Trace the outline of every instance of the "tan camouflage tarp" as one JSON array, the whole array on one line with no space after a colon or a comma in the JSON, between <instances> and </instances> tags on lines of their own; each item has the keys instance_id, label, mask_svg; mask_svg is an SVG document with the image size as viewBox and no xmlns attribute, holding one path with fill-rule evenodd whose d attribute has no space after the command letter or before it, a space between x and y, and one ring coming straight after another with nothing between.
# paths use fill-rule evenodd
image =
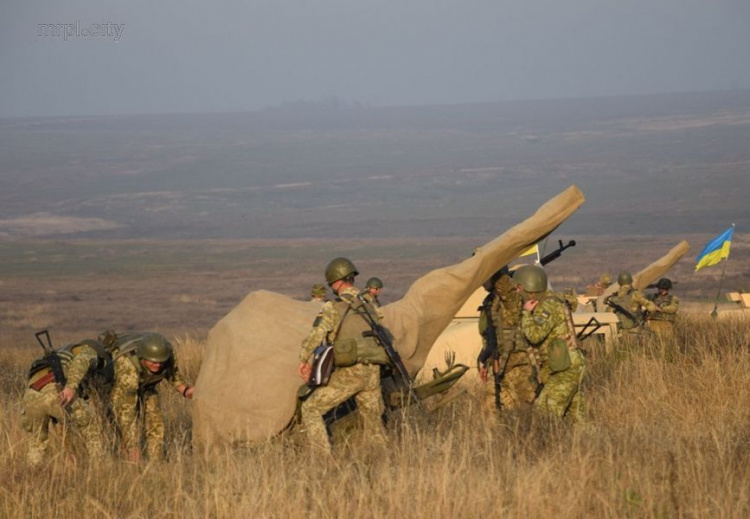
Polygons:
<instances>
[{"instance_id":1,"label":"tan camouflage tarp","mask_svg":"<svg viewBox=\"0 0 750 519\"><path fill-rule=\"evenodd\" d=\"M316 303L296 301L271 292L260 291L251 293L209 331L208 344L194 392L194 438L198 446L209 447L236 441L262 441L284 429L294 414L296 393L301 381L297 376L298 356L301 342L308 332L319 307ZM430 272L416 281L401 300L383 307L384 323L394 335L396 345L409 372L416 373L423 364L432 345L470 295L497 270L551 232L582 205L584 197L577 187L572 186L545 204L531 217L479 249L475 255L458 264Z\"/></svg>"},{"instance_id":2,"label":"tan camouflage tarp","mask_svg":"<svg viewBox=\"0 0 750 519\"><path fill-rule=\"evenodd\" d=\"M633 275L633 287L641 291L645 290L648 285L653 283L669 271L684 255L689 250L689 246L688 242L683 240L674 247L665 255L652 263L638 273ZM601 309L606 308L605 299L619 290L619 284L616 282L609 286L605 291L597 300L597 308Z\"/></svg>"}]
</instances>

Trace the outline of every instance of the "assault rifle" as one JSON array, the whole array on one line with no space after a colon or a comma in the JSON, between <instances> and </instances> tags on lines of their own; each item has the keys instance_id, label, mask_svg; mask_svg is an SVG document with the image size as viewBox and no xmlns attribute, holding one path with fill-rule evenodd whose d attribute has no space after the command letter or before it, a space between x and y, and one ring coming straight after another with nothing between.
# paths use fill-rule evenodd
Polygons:
<instances>
[{"instance_id":1,"label":"assault rifle","mask_svg":"<svg viewBox=\"0 0 750 519\"><path fill-rule=\"evenodd\" d=\"M567 244L563 244L563 240L558 240L559 245L558 249L555 250L541 258L539 262L540 266L544 266L560 257L565 250L576 245L576 240L570 240Z\"/></svg>"},{"instance_id":2,"label":"assault rifle","mask_svg":"<svg viewBox=\"0 0 750 519\"><path fill-rule=\"evenodd\" d=\"M500 364L500 354L495 326L493 321L491 308L494 295L494 291L491 291L485 298L478 310L485 313L487 321L487 326L484 332L485 345L478 357L477 362L480 366L487 364L488 361L492 360L494 388L494 400L495 406L498 410L502 409L501 393L502 387L502 382L510 355L510 350L505 356L503 363L502 370Z\"/></svg>"},{"instance_id":3,"label":"assault rifle","mask_svg":"<svg viewBox=\"0 0 750 519\"><path fill-rule=\"evenodd\" d=\"M373 313L373 309L360 293L357 297L361 304L362 312L356 308L358 314L365 320L371 331L362 333L364 335L373 337L384 349L403 382L407 387L410 397L421 410L425 410L413 387L413 381L404 365L398 352L393 345L391 333L380 323L380 317Z\"/></svg>"},{"instance_id":4,"label":"assault rifle","mask_svg":"<svg viewBox=\"0 0 750 519\"><path fill-rule=\"evenodd\" d=\"M618 303L612 301L611 296L605 300L605 304L606 304L615 310L620 312L634 322L635 322L637 327L644 328L645 320L641 317L634 314L624 307Z\"/></svg>"},{"instance_id":5,"label":"assault rifle","mask_svg":"<svg viewBox=\"0 0 750 519\"><path fill-rule=\"evenodd\" d=\"M63 370L61 360L57 352L54 350L48 330L47 329L35 333L35 337L41 346L44 352L44 356L43 361L49 366L54 377L55 382L61 387L65 386L67 382L65 374ZM46 343L42 341L42 337L45 337Z\"/></svg>"}]
</instances>

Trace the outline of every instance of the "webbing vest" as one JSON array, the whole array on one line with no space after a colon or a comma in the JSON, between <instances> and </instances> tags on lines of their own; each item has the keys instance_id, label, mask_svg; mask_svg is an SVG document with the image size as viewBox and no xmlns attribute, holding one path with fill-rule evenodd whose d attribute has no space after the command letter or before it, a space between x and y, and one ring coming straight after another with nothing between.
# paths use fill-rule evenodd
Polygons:
<instances>
[{"instance_id":1,"label":"webbing vest","mask_svg":"<svg viewBox=\"0 0 750 519\"><path fill-rule=\"evenodd\" d=\"M334 350L345 342L355 342L357 363L376 364L388 364L388 358L384 349L371 334L372 330L363 316L365 310L362 304L355 303L351 305L347 302L342 300L336 300L333 305L341 320L337 336L333 338Z\"/></svg>"},{"instance_id":2,"label":"webbing vest","mask_svg":"<svg viewBox=\"0 0 750 519\"><path fill-rule=\"evenodd\" d=\"M87 339L79 342L70 344L57 350L55 350L59 358L64 371L73 359L80 351L85 346L89 346L97 353L97 364L86 378L82 382L82 386L87 385L87 379L90 377L97 389L108 391L111 387L114 380L114 367L112 355L99 342ZM51 368L47 359L44 357L33 362L29 372L29 384L31 385L44 376L51 372ZM87 387L82 387L80 393L86 393Z\"/></svg>"},{"instance_id":3,"label":"webbing vest","mask_svg":"<svg viewBox=\"0 0 750 519\"><path fill-rule=\"evenodd\" d=\"M660 296L657 292L652 298L650 298L652 302L659 307L664 306L669 306L673 304L674 296L670 294L664 297ZM649 314L649 320L656 320L661 321L674 322L676 318L676 314L670 314L657 311Z\"/></svg>"},{"instance_id":4,"label":"webbing vest","mask_svg":"<svg viewBox=\"0 0 750 519\"><path fill-rule=\"evenodd\" d=\"M632 315L634 317L640 321L642 321L644 315L639 304L634 301L634 294L635 290L631 287L622 297L617 293L610 296L610 300L629 311ZM625 330L635 329L639 323L619 310L615 309L615 312L620 321L621 328Z\"/></svg>"}]
</instances>

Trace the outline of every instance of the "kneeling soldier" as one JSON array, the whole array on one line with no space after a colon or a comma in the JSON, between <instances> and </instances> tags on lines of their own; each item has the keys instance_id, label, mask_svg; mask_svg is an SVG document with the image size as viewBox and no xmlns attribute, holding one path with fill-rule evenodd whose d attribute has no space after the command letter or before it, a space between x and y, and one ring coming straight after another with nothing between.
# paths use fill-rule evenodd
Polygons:
<instances>
[{"instance_id":1,"label":"kneeling soldier","mask_svg":"<svg viewBox=\"0 0 750 519\"><path fill-rule=\"evenodd\" d=\"M64 427L71 422L83 438L89 455L93 458L102 458L105 453L102 426L89 401L92 390L105 389L112 381L112 357L98 341L84 340L52 352L44 357L35 361L30 369L28 383L23 395L23 407L21 425L31 436L28 443L27 459L30 464L35 465L43 461L48 447L48 429L51 421L62 423ZM56 379L50 357L56 357L59 361L64 381L64 388Z\"/></svg>"},{"instance_id":2,"label":"kneeling soldier","mask_svg":"<svg viewBox=\"0 0 750 519\"><path fill-rule=\"evenodd\" d=\"M111 407L121 433L122 447L129 460L135 462L140 461L140 450L141 434L137 422L137 407L141 410L146 440L146 449L150 460L164 460L164 422L160 407L157 385L163 380L170 382L174 389L188 399L192 398L194 388L185 382L180 373L172 346L162 335L155 333L126 332L117 335L114 345L115 381L111 398Z\"/></svg>"},{"instance_id":3,"label":"kneeling soldier","mask_svg":"<svg viewBox=\"0 0 750 519\"><path fill-rule=\"evenodd\" d=\"M326 280L338 298L325 303L314 323L311 332L303 342L300 358L299 374L304 381L309 381L312 370L309 360L314 349L324 341L334 345L334 351L340 346L347 346L353 355L344 363L337 351L336 366L327 385L318 388L302 403L301 410L302 424L312 445L330 454L331 448L323 418L325 413L354 396L368 438L376 442L385 443L385 435L382 419L384 411L380 380L380 363L388 363L385 351L375 343L375 338L366 336L369 326L359 313L364 303L358 298L359 292L353 285L354 278L358 273L353 263L345 258L336 258L330 262L326 269ZM369 360L364 360L360 354L366 350L376 352ZM378 352L383 357L378 359Z\"/></svg>"}]
</instances>

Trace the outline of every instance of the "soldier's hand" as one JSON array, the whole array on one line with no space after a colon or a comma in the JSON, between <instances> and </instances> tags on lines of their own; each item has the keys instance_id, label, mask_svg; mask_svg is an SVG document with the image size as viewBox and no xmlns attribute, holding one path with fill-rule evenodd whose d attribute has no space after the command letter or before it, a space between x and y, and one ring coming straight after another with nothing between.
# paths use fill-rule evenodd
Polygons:
<instances>
[{"instance_id":1,"label":"soldier's hand","mask_svg":"<svg viewBox=\"0 0 750 519\"><path fill-rule=\"evenodd\" d=\"M309 382L312 372L312 366L308 363L301 363L298 370L300 376L305 382Z\"/></svg>"},{"instance_id":2,"label":"soldier's hand","mask_svg":"<svg viewBox=\"0 0 750 519\"><path fill-rule=\"evenodd\" d=\"M528 311L531 312L534 310L537 305L539 301L537 300L529 300L524 303L523 308L523 309Z\"/></svg>"},{"instance_id":3,"label":"soldier's hand","mask_svg":"<svg viewBox=\"0 0 750 519\"><path fill-rule=\"evenodd\" d=\"M480 380L484 383L486 383L488 379L488 367L486 366L481 366L479 369L479 376Z\"/></svg>"},{"instance_id":4,"label":"soldier's hand","mask_svg":"<svg viewBox=\"0 0 750 519\"><path fill-rule=\"evenodd\" d=\"M58 401L62 407L65 407L74 401L77 395L75 390L71 389L72 388L66 386L58 395Z\"/></svg>"}]
</instances>

